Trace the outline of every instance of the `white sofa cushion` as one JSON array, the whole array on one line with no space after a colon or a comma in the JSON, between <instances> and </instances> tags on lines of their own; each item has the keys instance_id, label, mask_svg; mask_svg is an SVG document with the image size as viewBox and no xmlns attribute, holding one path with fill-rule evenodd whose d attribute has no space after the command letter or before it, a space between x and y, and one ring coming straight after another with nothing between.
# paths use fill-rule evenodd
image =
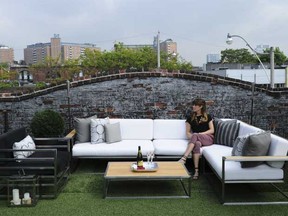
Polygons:
<instances>
[{"instance_id":1,"label":"white sofa cushion","mask_svg":"<svg viewBox=\"0 0 288 216\"><path fill-rule=\"evenodd\" d=\"M187 139L186 134L186 129L185 120L180 120L176 119L172 120L164 119L155 119L154 122L154 139L169 139L167 140L176 139Z\"/></svg>"},{"instance_id":2,"label":"white sofa cushion","mask_svg":"<svg viewBox=\"0 0 288 216\"><path fill-rule=\"evenodd\" d=\"M240 122L240 126L238 136L241 136L246 135L252 133L262 132L265 131L261 129L253 126L241 121L237 120L237 122Z\"/></svg>"},{"instance_id":3,"label":"white sofa cushion","mask_svg":"<svg viewBox=\"0 0 288 216\"><path fill-rule=\"evenodd\" d=\"M151 119L110 119L110 123L112 124L118 122L120 122L120 125L122 140L152 140L153 136L153 120Z\"/></svg>"},{"instance_id":4,"label":"white sofa cushion","mask_svg":"<svg viewBox=\"0 0 288 216\"><path fill-rule=\"evenodd\" d=\"M182 156L187 148L188 140L184 139L179 140L175 139L170 140L166 139L161 139L157 140L153 140L153 143L156 155L163 155L178 156Z\"/></svg>"},{"instance_id":5,"label":"white sofa cushion","mask_svg":"<svg viewBox=\"0 0 288 216\"><path fill-rule=\"evenodd\" d=\"M288 141L285 139L281 137L277 136L273 134L271 134L271 142L270 147L268 153L269 156L285 156L287 155L288 147ZM267 162L271 167L278 168L282 168L284 164L284 162L276 162L271 161Z\"/></svg>"},{"instance_id":6,"label":"white sofa cushion","mask_svg":"<svg viewBox=\"0 0 288 216\"><path fill-rule=\"evenodd\" d=\"M241 168L240 162L230 161L225 162L225 180L270 180L283 179L284 173L282 169L276 169L269 166L265 164L262 164L256 167L248 168ZM211 164L219 176L222 179L222 156L231 156L232 148L227 146L220 145L214 144L214 145L203 147L203 155L207 161Z\"/></svg>"},{"instance_id":7,"label":"white sofa cushion","mask_svg":"<svg viewBox=\"0 0 288 216\"><path fill-rule=\"evenodd\" d=\"M104 143L100 143L96 145L91 144L90 142L84 143L75 144L72 151L73 157L108 157L106 158L113 157L127 157L127 156L131 157L135 156L135 161L137 154L138 150L138 146L140 145L143 156L148 154L146 153L154 150L153 146L152 141L148 140L122 140L122 141L114 143L108 144Z\"/></svg>"}]
</instances>

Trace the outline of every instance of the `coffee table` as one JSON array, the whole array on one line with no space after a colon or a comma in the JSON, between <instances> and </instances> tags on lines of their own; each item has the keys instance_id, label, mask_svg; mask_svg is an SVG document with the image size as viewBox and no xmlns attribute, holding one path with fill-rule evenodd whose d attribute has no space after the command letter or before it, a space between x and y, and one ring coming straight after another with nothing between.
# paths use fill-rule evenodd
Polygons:
<instances>
[{"instance_id":1,"label":"coffee table","mask_svg":"<svg viewBox=\"0 0 288 216\"><path fill-rule=\"evenodd\" d=\"M191 177L189 173L184 165L178 162L166 162L162 161L157 163L159 168L156 172L135 172L131 170L131 164L134 162L109 162L107 166L106 171L104 175L105 183L104 194L104 198L191 198ZM124 196L126 197L120 196L109 196L108 194L109 184L113 181L148 181L164 181L171 180L180 181L184 191L184 195L160 196L136 196L131 197ZM183 180L188 180L188 190L185 186Z\"/></svg>"}]
</instances>

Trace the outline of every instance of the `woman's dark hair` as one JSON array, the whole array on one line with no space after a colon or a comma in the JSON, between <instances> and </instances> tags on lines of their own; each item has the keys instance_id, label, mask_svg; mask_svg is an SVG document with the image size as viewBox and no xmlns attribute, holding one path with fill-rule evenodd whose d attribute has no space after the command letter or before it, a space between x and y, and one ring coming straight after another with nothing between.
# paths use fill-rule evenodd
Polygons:
<instances>
[{"instance_id":1,"label":"woman's dark hair","mask_svg":"<svg viewBox=\"0 0 288 216\"><path fill-rule=\"evenodd\" d=\"M192 103L192 105L195 105L202 106L201 111L202 116L199 122L197 120L196 113L194 112L192 112L192 122L194 119L197 123L206 122L208 121L208 116L206 112L206 101L200 98L196 98Z\"/></svg>"}]
</instances>

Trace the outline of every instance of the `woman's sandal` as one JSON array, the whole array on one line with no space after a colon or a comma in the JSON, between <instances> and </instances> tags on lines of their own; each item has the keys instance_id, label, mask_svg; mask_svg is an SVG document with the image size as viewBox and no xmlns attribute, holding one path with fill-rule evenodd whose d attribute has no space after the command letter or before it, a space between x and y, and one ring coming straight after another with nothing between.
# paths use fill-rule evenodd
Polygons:
<instances>
[{"instance_id":1,"label":"woman's sandal","mask_svg":"<svg viewBox=\"0 0 288 216\"><path fill-rule=\"evenodd\" d=\"M183 155L179 161L177 161L183 164L187 163L186 162L187 156Z\"/></svg>"},{"instance_id":2,"label":"woman's sandal","mask_svg":"<svg viewBox=\"0 0 288 216\"><path fill-rule=\"evenodd\" d=\"M199 176L199 169L197 168L195 168L195 170L194 174L192 178L195 180L198 180Z\"/></svg>"}]
</instances>

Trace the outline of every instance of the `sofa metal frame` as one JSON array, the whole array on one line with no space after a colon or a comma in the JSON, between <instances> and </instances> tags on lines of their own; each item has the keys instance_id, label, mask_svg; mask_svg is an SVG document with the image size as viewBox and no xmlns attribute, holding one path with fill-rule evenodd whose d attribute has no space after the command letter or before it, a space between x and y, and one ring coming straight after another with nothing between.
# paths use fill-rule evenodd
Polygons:
<instances>
[{"instance_id":1,"label":"sofa metal frame","mask_svg":"<svg viewBox=\"0 0 288 216\"><path fill-rule=\"evenodd\" d=\"M285 177L284 175L283 179L276 180L272 179L246 180L238 179L240 180L225 180L225 165L226 161L235 161L239 162L244 161L271 161L286 162L282 169L284 169L287 164L288 158L288 156L223 156L222 159L222 176L219 176L211 164L203 157L204 159L202 164L203 168L204 174L208 174L205 170L205 164L206 162L220 181L221 183L221 194L219 197L221 204L226 205L261 205L282 204L288 204L288 195L278 187L274 184L277 183L285 183ZM242 202L230 202L226 200L226 184L234 184L237 183L266 183L270 184L287 199L287 201L277 201L257 202L244 201Z\"/></svg>"},{"instance_id":2,"label":"sofa metal frame","mask_svg":"<svg viewBox=\"0 0 288 216\"><path fill-rule=\"evenodd\" d=\"M53 163L53 166L21 166L21 162L18 166L0 165L0 172L5 171L3 170L10 171L18 171L20 178L20 173L25 175L25 170L37 170L41 171L45 170L54 172L51 174L43 174L39 175L39 184L40 198L56 198L59 194L63 187L66 183L69 177L70 173L71 149L71 137L67 136L63 138L33 138L37 149L33 149L34 152L52 152L53 157L44 157L24 158L20 161L30 161L45 162L49 161ZM58 173L57 166L58 162L57 158L58 150L60 149L64 149L68 151L68 160L67 165L64 170ZM7 182L9 175L0 176L0 189L6 190L4 189L7 188ZM10 158L0 158L0 162L14 162L20 159ZM4 149L0 149L0 151L12 153L16 151L32 151L28 149L22 150ZM47 188L48 191L52 189L52 193L43 193ZM6 197L6 195L2 193L0 196L0 198ZM55 143L61 143L65 142L65 144L52 144Z\"/></svg>"}]
</instances>

